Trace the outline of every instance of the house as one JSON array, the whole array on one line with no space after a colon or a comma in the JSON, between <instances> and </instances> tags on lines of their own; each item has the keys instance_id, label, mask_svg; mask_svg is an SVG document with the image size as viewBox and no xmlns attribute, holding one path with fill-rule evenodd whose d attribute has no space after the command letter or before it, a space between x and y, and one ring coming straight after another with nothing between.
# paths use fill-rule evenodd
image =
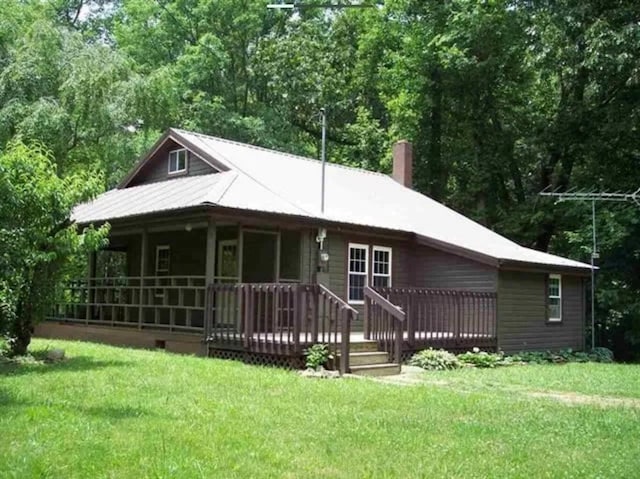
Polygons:
<instances>
[{"instance_id":1,"label":"house","mask_svg":"<svg viewBox=\"0 0 640 479\"><path fill-rule=\"evenodd\" d=\"M73 218L80 225L111 223L109 247L90 258L87 277L67 284L61 302L36 332L43 336L88 339L265 363L300 366L303 350L313 343L326 343L339 357L340 370L381 374L396 371L402 358L428 346L459 350L475 347L508 351L584 348L585 284L590 268L587 264L522 247L412 189L412 146L406 142L394 144L392 176L327 163L323 211L321 197L322 162L182 130L169 129L115 189L73 209Z\"/></svg>"}]
</instances>

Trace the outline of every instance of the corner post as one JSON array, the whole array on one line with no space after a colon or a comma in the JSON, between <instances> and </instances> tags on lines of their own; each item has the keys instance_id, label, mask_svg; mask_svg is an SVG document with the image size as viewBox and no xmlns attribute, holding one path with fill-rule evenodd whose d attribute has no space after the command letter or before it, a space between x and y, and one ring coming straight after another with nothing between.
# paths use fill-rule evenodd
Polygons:
<instances>
[{"instance_id":1,"label":"corner post","mask_svg":"<svg viewBox=\"0 0 640 479\"><path fill-rule=\"evenodd\" d=\"M211 333L213 322L214 294L212 289L215 279L216 246L217 232L217 227L215 221L210 217L208 221L207 231L205 269L205 288L204 321L204 337L205 342Z\"/></svg>"},{"instance_id":2,"label":"corner post","mask_svg":"<svg viewBox=\"0 0 640 479\"><path fill-rule=\"evenodd\" d=\"M87 287L87 295L86 316L85 321L87 325L92 318L93 304L95 302L95 294L94 283L96 274L97 264L97 256L96 252L90 252L88 259Z\"/></svg>"},{"instance_id":3,"label":"corner post","mask_svg":"<svg viewBox=\"0 0 640 479\"><path fill-rule=\"evenodd\" d=\"M142 230L141 239L140 261L139 284L139 300L138 323L138 328L142 330L142 326L144 317L144 305L146 302L146 297L145 282L144 278L148 268L147 266L148 260L148 233L146 228Z\"/></svg>"}]
</instances>

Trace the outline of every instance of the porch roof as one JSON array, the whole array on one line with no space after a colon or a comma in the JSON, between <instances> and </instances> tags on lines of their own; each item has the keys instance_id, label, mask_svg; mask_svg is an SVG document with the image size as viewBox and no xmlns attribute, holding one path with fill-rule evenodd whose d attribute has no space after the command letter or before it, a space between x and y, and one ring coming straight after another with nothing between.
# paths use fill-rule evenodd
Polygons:
<instances>
[{"instance_id":1,"label":"porch roof","mask_svg":"<svg viewBox=\"0 0 640 479\"><path fill-rule=\"evenodd\" d=\"M200 176L186 177L126 188L126 180L120 189L108 191L91 202L77 206L72 215L78 223L95 223L108 220L203 205L217 206L315 218L331 222L344 223L413 233L420 237L503 262L521 263L564 268L590 269L588 264L523 247L428 197L403 186L385 174L328 163L326 169L325 213L320 212L321 165L319 161L218 138L171 128L166 136L212 161L225 165L229 171Z\"/></svg>"}]
</instances>

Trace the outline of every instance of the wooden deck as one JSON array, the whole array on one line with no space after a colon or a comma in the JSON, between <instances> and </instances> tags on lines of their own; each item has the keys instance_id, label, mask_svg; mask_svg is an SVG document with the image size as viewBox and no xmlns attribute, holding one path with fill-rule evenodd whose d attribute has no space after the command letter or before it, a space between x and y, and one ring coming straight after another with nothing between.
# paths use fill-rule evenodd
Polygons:
<instances>
[{"instance_id":1,"label":"wooden deck","mask_svg":"<svg viewBox=\"0 0 640 479\"><path fill-rule=\"evenodd\" d=\"M348 358L351 344L373 342L397 364L413 351L430 347L459 350L473 348L496 349L496 293L408 288L365 289L364 331L352 331L352 324L358 313L338 296L320 284L278 283L262 284L248 283L232 284L216 283L205 286L205 277L164 276L159 277L109 278L90 278L72 283L60 294L61 300L48 318L52 322L83 325L87 327L108 327L132 333L186 335L199 338L206 350L219 352L224 350L271 356L301 358L306 348L315 343L327 344L332 353ZM344 373L349 370L348 359L339 364Z\"/></svg>"}]
</instances>

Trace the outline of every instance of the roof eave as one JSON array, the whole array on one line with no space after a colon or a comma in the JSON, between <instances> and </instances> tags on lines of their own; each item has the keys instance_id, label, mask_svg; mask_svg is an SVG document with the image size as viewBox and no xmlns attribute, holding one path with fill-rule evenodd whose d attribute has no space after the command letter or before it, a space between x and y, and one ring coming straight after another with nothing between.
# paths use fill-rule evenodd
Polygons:
<instances>
[{"instance_id":1,"label":"roof eave","mask_svg":"<svg viewBox=\"0 0 640 479\"><path fill-rule=\"evenodd\" d=\"M570 274L578 276L589 276L592 268L586 265L584 267L576 266L552 264L529 262L507 259L501 259L499 262L499 266L501 270L521 271L539 273L561 273Z\"/></svg>"}]
</instances>

